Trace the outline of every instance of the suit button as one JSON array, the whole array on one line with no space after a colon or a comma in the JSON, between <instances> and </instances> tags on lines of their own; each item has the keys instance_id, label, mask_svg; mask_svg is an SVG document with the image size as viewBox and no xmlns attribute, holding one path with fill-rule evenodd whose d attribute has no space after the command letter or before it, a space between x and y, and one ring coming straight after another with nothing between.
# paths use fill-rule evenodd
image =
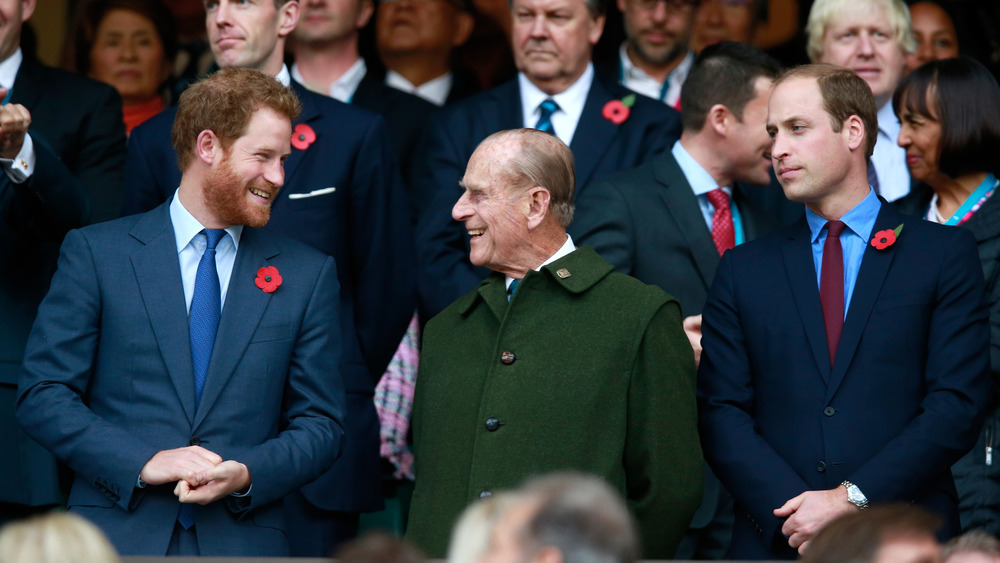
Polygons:
<instances>
[{"instance_id":1,"label":"suit button","mask_svg":"<svg viewBox=\"0 0 1000 563\"><path fill-rule=\"evenodd\" d=\"M479 497L482 498L487 498L492 496L493 492L489 490L485 490L481 492L480 491Z\"/></svg>"},{"instance_id":2,"label":"suit button","mask_svg":"<svg viewBox=\"0 0 1000 563\"><path fill-rule=\"evenodd\" d=\"M508 351L504 351L501 355L501 362L506 365L510 365L514 363L516 359L515 353Z\"/></svg>"},{"instance_id":3,"label":"suit button","mask_svg":"<svg viewBox=\"0 0 1000 563\"><path fill-rule=\"evenodd\" d=\"M494 417L486 419L485 423L486 429L491 432L498 430L500 426L500 421Z\"/></svg>"},{"instance_id":4,"label":"suit button","mask_svg":"<svg viewBox=\"0 0 1000 563\"><path fill-rule=\"evenodd\" d=\"M197 436L192 436L189 441L189 445L192 446L196 446L200 445L201 442L199 437Z\"/></svg>"},{"instance_id":5,"label":"suit button","mask_svg":"<svg viewBox=\"0 0 1000 563\"><path fill-rule=\"evenodd\" d=\"M828 406L824 408L823 412L825 416L831 417L835 415L836 411L832 406Z\"/></svg>"},{"instance_id":6,"label":"suit button","mask_svg":"<svg viewBox=\"0 0 1000 563\"><path fill-rule=\"evenodd\" d=\"M821 473L825 472L827 467L827 464L823 461L819 461L816 466L816 470Z\"/></svg>"}]
</instances>

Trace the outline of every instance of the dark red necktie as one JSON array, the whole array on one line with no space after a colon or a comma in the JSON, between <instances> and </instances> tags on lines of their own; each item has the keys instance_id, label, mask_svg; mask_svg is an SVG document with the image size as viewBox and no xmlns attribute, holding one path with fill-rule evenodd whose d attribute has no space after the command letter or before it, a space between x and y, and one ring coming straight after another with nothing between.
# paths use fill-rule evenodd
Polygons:
<instances>
[{"instance_id":1,"label":"dark red necktie","mask_svg":"<svg viewBox=\"0 0 1000 563\"><path fill-rule=\"evenodd\" d=\"M833 365L844 321L844 295L845 291L844 280L843 252L840 237L846 226L842 221L827 222L828 235L824 244L820 277L820 297L827 337L831 365Z\"/></svg>"},{"instance_id":2,"label":"dark red necktie","mask_svg":"<svg viewBox=\"0 0 1000 563\"><path fill-rule=\"evenodd\" d=\"M714 213L712 221L712 237L720 256L727 250L735 247L735 234L729 196L723 189L718 188L706 193L706 196L714 208Z\"/></svg>"}]
</instances>

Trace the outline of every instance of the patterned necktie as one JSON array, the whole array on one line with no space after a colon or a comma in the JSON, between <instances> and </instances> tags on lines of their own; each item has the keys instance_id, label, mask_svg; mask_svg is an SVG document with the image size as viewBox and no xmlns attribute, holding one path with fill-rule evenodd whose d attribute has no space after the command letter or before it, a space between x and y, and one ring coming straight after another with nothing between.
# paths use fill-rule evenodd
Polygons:
<instances>
[{"instance_id":1,"label":"patterned necktie","mask_svg":"<svg viewBox=\"0 0 1000 563\"><path fill-rule=\"evenodd\" d=\"M513 279L507 289L507 296L508 302L511 300L518 288L522 281L521 279Z\"/></svg>"},{"instance_id":2,"label":"patterned necktie","mask_svg":"<svg viewBox=\"0 0 1000 563\"><path fill-rule=\"evenodd\" d=\"M844 321L844 276L843 251L840 236L846 227L845 223L838 221L827 222L828 235L824 244L821 266L820 279L820 297L827 337L831 366L833 365Z\"/></svg>"},{"instance_id":3,"label":"patterned necktie","mask_svg":"<svg viewBox=\"0 0 1000 563\"><path fill-rule=\"evenodd\" d=\"M221 312L221 291L215 258L217 245L226 233L225 229L206 229L202 231L207 237L207 246L198 266L189 318L189 328L195 388L195 400L196 410L199 405L206 378L208 366L211 357ZM190 529L194 524L194 505L181 503L177 520L185 529Z\"/></svg>"},{"instance_id":4,"label":"patterned necktie","mask_svg":"<svg viewBox=\"0 0 1000 563\"><path fill-rule=\"evenodd\" d=\"M720 187L706 193L706 196L715 209L712 220L712 237L720 256L727 250L735 247L735 232L732 215L730 207L730 199L727 193Z\"/></svg>"},{"instance_id":5,"label":"patterned necktie","mask_svg":"<svg viewBox=\"0 0 1000 563\"><path fill-rule=\"evenodd\" d=\"M203 390L221 313L221 289L216 264L216 247L226 233L225 229L206 229L207 246L198 266L189 319L189 327L195 386L196 409L200 403L201 395Z\"/></svg>"},{"instance_id":6,"label":"patterned necktie","mask_svg":"<svg viewBox=\"0 0 1000 563\"><path fill-rule=\"evenodd\" d=\"M555 135L555 132L551 120L551 118L554 112L560 109L557 103L551 99L546 99L539 105L540 115L538 120L534 128Z\"/></svg>"}]
</instances>

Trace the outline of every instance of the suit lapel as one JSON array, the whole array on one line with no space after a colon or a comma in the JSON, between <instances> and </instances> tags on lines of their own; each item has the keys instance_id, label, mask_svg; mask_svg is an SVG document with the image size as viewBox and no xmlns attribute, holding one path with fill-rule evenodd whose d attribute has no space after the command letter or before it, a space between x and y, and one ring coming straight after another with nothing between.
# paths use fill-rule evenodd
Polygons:
<instances>
[{"instance_id":1,"label":"suit lapel","mask_svg":"<svg viewBox=\"0 0 1000 563\"><path fill-rule=\"evenodd\" d=\"M30 61L26 56L22 61L14 82L14 87L11 97L11 103L21 104L29 108L35 107L44 90L45 86L40 78L36 64Z\"/></svg>"},{"instance_id":2,"label":"suit lapel","mask_svg":"<svg viewBox=\"0 0 1000 563\"><path fill-rule=\"evenodd\" d=\"M828 398L832 396L842 381L859 345L861 337L881 290L895 253L893 247L880 251L870 245L866 244L857 278L838 346L831 378L827 393ZM885 229L893 229L903 222L902 216L891 206L883 202L873 230L873 234Z\"/></svg>"},{"instance_id":3,"label":"suit lapel","mask_svg":"<svg viewBox=\"0 0 1000 563\"><path fill-rule=\"evenodd\" d=\"M673 219L682 235L686 246L691 249L692 258L701 276L704 286L708 287L712 281L719 263L719 255L711 236L711 232L706 226L697 198L693 193L691 187L672 154L668 152L654 160L654 176L664 189L659 192L665 205L666 215Z\"/></svg>"},{"instance_id":4,"label":"suit lapel","mask_svg":"<svg viewBox=\"0 0 1000 563\"><path fill-rule=\"evenodd\" d=\"M813 260L809 228L804 216L795 226L789 238L782 243L783 259L792 294L810 346L817 364L817 369L825 381L829 379L830 365L825 325L824 326L815 266Z\"/></svg>"},{"instance_id":5,"label":"suit lapel","mask_svg":"<svg viewBox=\"0 0 1000 563\"><path fill-rule=\"evenodd\" d=\"M243 231L222 314L200 404L194 422L195 429L200 424L233 374L260 322L272 295L257 288L254 282L259 268L263 266L278 253L257 230L247 227Z\"/></svg>"},{"instance_id":6,"label":"suit lapel","mask_svg":"<svg viewBox=\"0 0 1000 563\"><path fill-rule=\"evenodd\" d=\"M517 79L504 84L488 92L486 102L479 107L479 116L486 125L485 131L489 134L502 130L531 126L523 124L523 119L520 92Z\"/></svg>"},{"instance_id":7,"label":"suit lapel","mask_svg":"<svg viewBox=\"0 0 1000 563\"><path fill-rule=\"evenodd\" d=\"M189 422L193 420L195 412L194 399L195 394L193 370L191 360L188 320L176 244L169 216L169 201L146 215L134 227L131 235L144 245L130 257L149 320L166 368Z\"/></svg>"},{"instance_id":8,"label":"suit lapel","mask_svg":"<svg viewBox=\"0 0 1000 563\"><path fill-rule=\"evenodd\" d=\"M588 184L597 166L610 145L617 135L619 126L602 117L603 106L614 97L612 95L595 76L590 89L582 113L570 144L574 157L577 193L578 196L581 187Z\"/></svg>"},{"instance_id":9,"label":"suit lapel","mask_svg":"<svg viewBox=\"0 0 1000 563\"><path fill-rule=\"evenodd\" d=\"M301 123L307 124L321 117L320 108L316 105L314 97L319 95L308 91L306 88L294 80L291 80L291 86L302 103L302 111L299 117L293 124L293 132L295 126ZM285 186L292 185L292 181L296 168L301 161L305 152L313 147L311 146L305 150L296 149L293 145L291 153L286 160L284 166L286 179ZM313 145L319 146L326 141L320 138L321 132L314 128L313 129L316 133L317 137ZM278 200L287 198L287 194L284 198Z\"/></svg>"}]
</instances>

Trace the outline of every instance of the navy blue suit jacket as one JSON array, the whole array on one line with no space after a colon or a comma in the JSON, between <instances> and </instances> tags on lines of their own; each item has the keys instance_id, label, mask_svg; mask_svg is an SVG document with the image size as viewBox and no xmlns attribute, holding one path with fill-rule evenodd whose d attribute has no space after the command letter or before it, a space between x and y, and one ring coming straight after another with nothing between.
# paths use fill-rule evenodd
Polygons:
<instances>
[{"instance_id":1,"label":"navy blue suit jacket","mask_svg":"<svg viewBox=\"0 0 1000 563\"><path fill-rule=\"evenodd\" d=\"M18 72L10 102L25 105L33 118L29 129L36 157L35 173L24 183L16 184L0 171L0 262L16 268L17 275L0 277L0 310L4 311L0 331L0 451L8 452L0 463L0 502L34 505L60 504L65 498L60 490L54 458L21 432L14 417L17 382L28 335L55 268L62 238L70 229L117 217L121 206L122 170L125 159L125 133L119 95L112 87L62 70L46 67L26 57Z\"/></svg>"},{"instance_id":2,"label":"navy blue suit jacket","mask_svg":"<svg viewBox=\"0 0 1000 563\"><path fill-rule=\"evenodd\" d=\"M69 232L63 245L58 267L29 339L19 390L18 419L25 431L76 471L68 507L99 525L123 555L165 555L180 507L171 484L135 488L142 467L158 451L198 444L248 467L253 483L251 496L240 499L229 497L194 509L201 555L281 556L287 553L281 498L326 471L341 449L344 390L337 373L342 354L335 261L302 244L265 230L243 229L200 404L196 409L187 314L174 233L166 204L153 211ZM254 285L258 268L276 266L284 282L271 294Z\"/></svg>"},{"instance_id":3,"label":"navy blue suit jacket","mask_svg":"<svg viewBox=\"0 0 1000 563\"><path fill-rule=\"evenodd\" d=\"M425 143L426 149L416 183L418 219L417 236L419 271L418 285L421 313L428 319L476 286L490 272L469 263L469 238L463 225L450 217L452 208L463 192L458 183L464 174L469 159L480 142L494 132L524 127L519 86L516 79L496 88L476 95L443 109L434 120ZM606 85L594 78L570 146L575 158L576 196L585 191L588 184L609 174L637 166L670 146L680 136L681 128L679 113L659 102L637 95L629 117L622 125L616 125L601 115L605 103L635 93L618 85Z\"/></svg>"},{"instance_id":4,"label":"navy blue suit jacket","mask_svg":"<svg viewBox=\"0 0 1000 563\"><path fill-rule=\"evenodd\" d=\"M415 309L414 262L410 221L405 191L385 135L383 118L309 91L292 80L292 85L304 108L296 124L305 123L316 133L316 140L305 150L294 149L285 164L285 184L274 203L267 228L313 246L336 259L341 288L345 349L360 348L367 366L345 365L342 372L347 393L346 443L343 455L328 474L305 490L308 500L326 510L353 511L375 510L381 507L379 425L372 400L375 385L396 348ZM181 179L169 133L177 110L172 107L133 130L130 137L126 170L125 213L135 213L149 209L172 196Z\"/></svg>"},{"instance_id":5,"label":"navy blue suit jacket","mask_svg":"<svg viewBox=\"0 0 1000 563\"><path fill-rule=\"evenodd\" d=\"M706 458L738 504L730 559L795 558L780 533L781 521L771 511L804 491L832 489L847 479L859 486L871 503L914 502L943 517L945 535L958 530L957 498L949 467L973 445L990 395L988 314L984 300L984 282L974 241L968 231L928 223L902 214L883 202L873 233L905 224L898 240L883 251L867 245L834 361L831 368L808 227L804 218L791 227L728 251L722 258L703 313L703 343L698 392L701 439Z\"/></svg>"}]
</instances>

